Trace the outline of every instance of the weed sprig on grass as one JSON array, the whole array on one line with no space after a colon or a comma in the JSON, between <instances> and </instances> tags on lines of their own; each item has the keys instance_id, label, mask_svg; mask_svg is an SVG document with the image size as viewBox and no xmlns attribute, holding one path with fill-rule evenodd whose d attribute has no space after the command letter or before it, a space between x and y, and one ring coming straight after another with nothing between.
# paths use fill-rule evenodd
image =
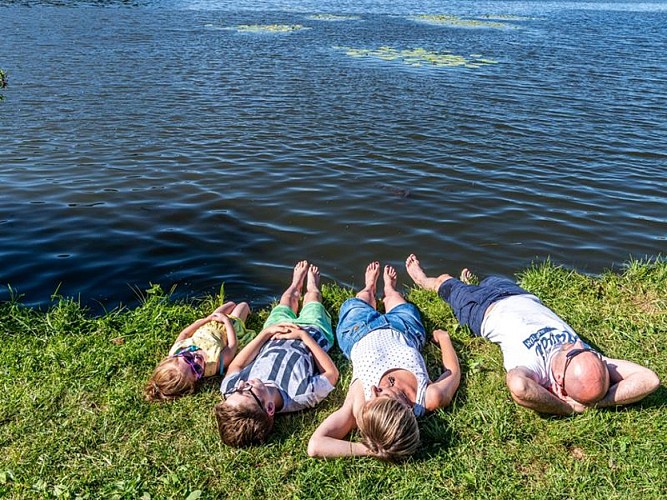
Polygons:
<instances>
[{"instance_id":1,"label":"weed sprig on grass","mask_svg":"<svg viewBox=\"0 0 667 500\"><path fill-rule=\"evenodd\" d=\"M573 418L544 418L513 403L505 387L500 349L457 326L450 309L433 292L411 289L407 297L421 309L427 329L449 329L461 361L464 379L452 405L421 420L423 446L415 458L397 467L366 459L320 461L306 458L307 440L320 422L343 402L351 377L350 365L335 347L331 354L341 370L341 383L325 402L315 410L279 417L275 434L266 446L237 451L220 444L211 410L219 398L219 379L204 383L195 395L166 404L149 404L142 399L142 385L181 329L222 302L225 293L188 302L175 301L158 287L150 288L137 309L119 309L95 318L77 301L59 297L44 311L23 306L16 294L0 306L0 382L3 392L0 407L0 495L12 498L76 497L103 498L252 498L260 496L314 498L440 498L444 496L506 498L661 498L667 490L664 463L667 456L667 392L663 387L640 403L616 410L592 410ZM667 375L665 348L667 335L667 262L631 262L621 273L609 272L595 278L545 263L520 273L519 283L543 299L587 340L611 357L626 358L651 367L664 380ZM335 284L323 286L324 303L334 318L342 302L354 293ZM427 345L425 355L432 377L440 372L437 347ZM252 313L247 326L258 331L269 309Z\"/></svg>"}]
</instances>

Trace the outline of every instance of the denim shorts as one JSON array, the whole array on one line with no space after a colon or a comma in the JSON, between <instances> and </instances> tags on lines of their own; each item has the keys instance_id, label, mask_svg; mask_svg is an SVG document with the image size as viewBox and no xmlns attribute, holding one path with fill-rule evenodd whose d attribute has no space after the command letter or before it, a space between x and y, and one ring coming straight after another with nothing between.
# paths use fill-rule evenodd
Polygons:
<instances>
[{"instance_id":1,"label":"denim shorts","mask_svg":"<svg viewBox=\"0 0 667 500\"><path fill-rule=\"evenodd\" d=\"M413 304L407 303L397 305L389 312L385 314L380 313L362 299L352 298L345 301L341 307L339 315L339 322L336 330L336 334L339 346L345 356L349 359L352 348L357 342L373 331L384 328L390 328L403 334L408 344L419 351L423 348L426 338L425 330L418 309Z\"/></svg>"},{"instance_id":2,"label":"denim shorts","mask_svg":"<svg viewBox=\"0 0 667 500\"><path fill-rule=\"evenodd\" d=\"M438 295L451 306L456 317L460 324L464 326L469 326L474 335L481 336L481 327L487 307L503 298L515 295L530 294L528 292L509 279L495 276L485 278L479 285L468 285L455 278L450 278L441 285L438 291Z\"/></svg>"}]
</instances>

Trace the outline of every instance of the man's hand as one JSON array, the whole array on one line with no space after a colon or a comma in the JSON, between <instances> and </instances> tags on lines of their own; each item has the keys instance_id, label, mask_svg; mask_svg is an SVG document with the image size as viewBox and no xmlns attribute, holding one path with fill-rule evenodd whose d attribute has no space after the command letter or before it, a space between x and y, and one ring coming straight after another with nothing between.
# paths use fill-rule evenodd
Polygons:
<instances>
[{"instance_id":1,"label":"man's hand","mask_svg":"<svg viewBox=\"0 0 667 500\"><path fill-rule=\"evenodd\" d=\"M576 413L583 413L588 407L580 403L568 396L564 396L566 397L562 398L564 402L568 404L573 410Z\"/></svg>"}]
</instances>

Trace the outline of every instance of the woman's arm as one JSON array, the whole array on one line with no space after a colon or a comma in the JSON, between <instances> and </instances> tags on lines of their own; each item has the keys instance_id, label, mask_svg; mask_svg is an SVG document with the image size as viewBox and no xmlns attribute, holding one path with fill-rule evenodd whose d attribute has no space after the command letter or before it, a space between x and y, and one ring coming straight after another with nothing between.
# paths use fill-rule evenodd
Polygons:
<instances>
[{"instance_id":1,"label":"woman's arm","mask_svg":"<svg viewBox=\"0 0 667 500\"><path fill-rule=\"evenodd\" d=\"M360 395L363 401L363 389L358 379L350 387L343 406L333 413L322 422L310 438L307 451L310 457L325 458L330 458L350 456L367 456L369 452L367 447L361 443L349 441L344 439L353 429L357 428L357 423L354 414L354 404Z\"/></svg>"},{"instance_id":2,"label":"woman's arm","mask_svg":"<svg viewBox=\"0 0 667 500\"><path fill-rule=\"evenodd\" d=\"M458 358L448 333L443 330L434 330L433 335L434 342L439 345L441 349L442 362L444 370L440 377L434 382L429 385L426 392L426 410L431 411L448 406L451 402L456 391L459 386L461 376Z\"/></svg>"}]
</instances>

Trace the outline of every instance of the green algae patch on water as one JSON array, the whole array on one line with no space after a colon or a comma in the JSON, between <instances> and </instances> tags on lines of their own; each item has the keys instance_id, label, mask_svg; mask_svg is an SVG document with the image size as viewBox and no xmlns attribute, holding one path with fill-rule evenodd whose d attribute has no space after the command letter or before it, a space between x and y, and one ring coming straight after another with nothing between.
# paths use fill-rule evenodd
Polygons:
<instances>
[{"instance_id":1,"label":"green algae patch on water","mask_svg":"<svg viewBox=\"0 0 667 500\"><path fill-rule=\"evenodd\" d=\"M486 20L482 20L477 18L463 18L458 16L442 14L443 15L422 15L412 16L407 19L428 24L464 28L479 28L502 29L517 29L518 27L509 23Z\"/></svg>"},{"instance_id":2,"label":"green algae patch on water","mask_svg":"<svg viewBox=\"0 0 667 500\"><path fill-rule=\"evenodd\" d=\"M382 46L376 49L363 49L347 47L334 47L342 51L347 55L356 58L367 58L385 61L394 61L415 67L456 67L477 68L486 65L497 64L497 61L483 58L480 54L471 55L467 57L460 55L454 54L448 51L430 51L423 48L403 49L398 49L388 46Z\"/></svg>"},{"instance_id":3,"label":"green algae patch on water","mask_svg":"<svg viewBox=\"0 0 667 500\"><path fill-rule=\"evenodd\" d=\"M315 14L313 15L306 16L306 19L318 21L334 22L347 21L353 21L360 20L359 16L336 15L332 14Z\"/></svg>"},{"instance_id":4,"label":"green algae patch on water","mask_svg":"<svg viewBox=\"0 0 667 500\"><path fill-rule=\"evenodd\" d=\"M311 29L302 25L296 24L286 25L288 24L271 24L267 25L241 25L225 28L226 29L236 31L240 33L282 33L299 31L309 29Z\"/></svg>"}]
</instances>

